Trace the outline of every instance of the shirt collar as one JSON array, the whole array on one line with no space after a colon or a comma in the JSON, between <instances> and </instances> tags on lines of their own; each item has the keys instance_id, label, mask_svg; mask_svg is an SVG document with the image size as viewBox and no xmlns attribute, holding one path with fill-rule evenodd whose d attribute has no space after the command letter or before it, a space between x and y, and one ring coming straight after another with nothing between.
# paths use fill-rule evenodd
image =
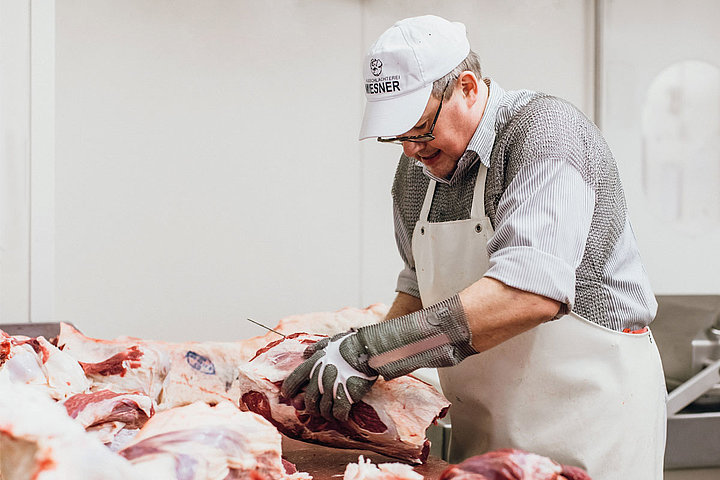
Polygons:
<instances>
[{"instance_id":1,"label":"shirt collar","mask_svg":"<svg viewBox=\"0 0 720 480\"><path fill-rule=\"evenodd\" d=\"M417 165L423 168L424 174L438 182L453 185L457 183L464 178L467 172L479 159L486 167L490 167L490 157L494 143L496 134L496 116L500 102L505 93L503 89L495 82L488 78L482 80L488 85L489 89L488 99L480 122L464 153L460 158L457 166L450 179L440 178L430 173L427 169L421 162L417 161Z\"/></svg>"}]
</instances>

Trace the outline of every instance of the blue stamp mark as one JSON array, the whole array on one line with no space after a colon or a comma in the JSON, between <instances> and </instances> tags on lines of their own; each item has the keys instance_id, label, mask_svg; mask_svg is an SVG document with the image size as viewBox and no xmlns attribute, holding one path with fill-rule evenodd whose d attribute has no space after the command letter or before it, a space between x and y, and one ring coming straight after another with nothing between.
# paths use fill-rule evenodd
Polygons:
<instances>
[{"instance_id":1,"label":"blue stamp mark","mask_svg":"<svg viewBox=\"0 0 720 480\"><path fill-rule=\"evenodd\" d=\"M185 357L188 364L194 369L204 374L211 375L215 375L216 371L213 362L208 358L195 352L191 351L187 351Z\"/></svg>"}]
</instances>

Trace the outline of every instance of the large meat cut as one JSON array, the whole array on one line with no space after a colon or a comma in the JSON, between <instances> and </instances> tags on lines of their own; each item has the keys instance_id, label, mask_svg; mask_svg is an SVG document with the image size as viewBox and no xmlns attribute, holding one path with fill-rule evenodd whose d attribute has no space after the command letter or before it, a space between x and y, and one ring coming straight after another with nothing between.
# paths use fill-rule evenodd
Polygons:
<instances>
[{"instance_id":1,"label":"large meat cut","mask_svg":"<svg viewBox=\"0 0 720 480\"><path fill-rule=\"evenodd\" d=\"M58 348L73 357L79 362L88 378L92 380L92 391L109 390L115 392L141 392L156 401L160 394L163 382L170 366L170 359L165 349L157 345L134 338L127 338L120 340L103 340L86 337L71 325L62 323L57 342Z\"/></svg>"},{"instance_id":2,"label":"large meat cut","mask_svg":"<svg viewBox=\"0 0 720 480\"><path fill-rule=\"evenodd\" d=\"M580 468L562 465L546 457L516 449L501 449L486 453L482 455L474 456L456 465L451 466L442 473L439 480L591 480L588 474Z\"/></svg>"},{"instance_id":3,"label":"large meat cut","mask_svg":"<svg viewBox=\"0 0 720 480\"><path fill-rule=\"evenodd\" d=\"M108 389L117 392L143 392L157 402L159 411L199 401L217 403L225 400L237 403L239 396L236 377L237 364L241 362L245 348L242 342L203 342L171 343L143 340L131 337L124 337L112 340L97 339L86 336L70 325L62 323L57 346L78 359L88 375L93 381L93 390Z\"/></svg>"},{"instance_id":4,"label":"large meat cut","mask_svg":"<svg viewBox=\"0 0 720 480\"><path fill-rule=\"evenodd\" d=\"M356 328L376 323L384 319L388 311L388 307L383 304L374 304L362 309L347 307L333 312L319 312L295 315L282 318L272 330L287 335L295 333L306 333L330 336ZM243 360L249 360L254 357L257 351L280 338L277 333L267 332L266 334L242 341L244 348Z\"/></svg>"},{"instance_id":5,"label":"large meat cut","mask_svg":"<svg viewBox=\"0 0 720 480\"><path fill-rule=\"evenodd\" d=\"M192 404L160 412L150 419L131 442L119 453L133 463L137 470L151 478L170 480L243 479L261 480L292 479L310 479L309 474L287 471L281 456L281 437L275 428L260 416L250 412L243 412L227 401L212 407L200 401Z\"/></svg>"},{"instance_id":6,"label":"large meat cut","mask_svg":"<svg viewBox=\"0 0 720 480\"><path fill-rule=\"evenodd\" d=\"M165 344L171 360L170 368L163 382L162 390L158 402L160 410L189 404L198 401L214 404L224 401L228 401L237 404L240 394L237 379L237 365L241 363L244 350L242 342L199 342L193 343Z\"/></svg>"},{"instance_id":7,"label":"large meat cut","mask_svg":"<svg viewBox=\"0 0 720 480\"><path fill-rule=\"evenodd\" d=\"M128 461L110 451L99 441L86 433L81 425L70 418L61 404L54 401L43 392L22 384L10 384L0 380L0 399L0 477L4 480L63 480L72 479L95 480L148 480L154 477L146 477L135 469Z\"/></svg>"},{"instance_id":8,"label":"large meat cut","mask_svg":"<svg viewBox=\"0 0 720 480\"><path fill-rule=\"evenodd\" d=\"M72 395L86 391L90 386L91 382L87 379L81 367L75 359L61 351L41 336L34 338L22 336L11 336L0 330L0 377L9 384L19 384L28 385L49 395L56 400L60 400Z\"/></svg>"},{"instance_id":9,"label":"large meat cut","mask_svg":"<svg viewBox=\"0 0 720 480\"><path fill-rule=\"evenodd\" d=\"M240 394L237 376L237 366L255 356L256 351L279 337L274 333L234 342L192 342L174 343L145 340L133 337L122 337L110 340L87 337L71 325L62 323L57 342L58 347L79 361L93 382L92 390L108 389L117 392L143 392L155 400L159 411L200 401L213 404L223 401L238 403ZM283 318L274 329L282 333L292 333L302 331L329 335L376 322L384 318L388 307L379 303L363 309L345 308L332 312L317 312Z\"/></svg>"},{"instance_id":10,"label":"large meat cut","mask_svg":"<svg viewBox=\"0 0 720 480\"><path fill-rule=\"evenodd\" d=\"M100 390L90 393L78 394L66 399L63 403L69 416L77 421L89 432L105 444L111 445L111 449L115 450L119 448L120 442L134 435L155 412L152 398L139 393L118 393L107 390ZM120 432L124 432L119 437Z\"/></svg>"},{"instance_id":11,"label":"large meat cut","mask_svg":"<svg viewBox=\"0 0 720 480\"><path fill-rule=\"evenodd\" d=\"M431 386L410 376L405 376L389 381L380 378L363 400L353 404L348 422L331 421L304 411L303 391L291 399L280 398L280 387L282 382L303 360L303 352L308 345L324 337L320 335L292 334L265 347L251 360L239 367L239 382L242 393L240 407L263 415L283 433L293 438L338 447L365 449L374 451L410 462L421 463L428 457L430 443L425 437L425 431L435 420L444 416L450 403Z\"/></svg>"}]
</instances>

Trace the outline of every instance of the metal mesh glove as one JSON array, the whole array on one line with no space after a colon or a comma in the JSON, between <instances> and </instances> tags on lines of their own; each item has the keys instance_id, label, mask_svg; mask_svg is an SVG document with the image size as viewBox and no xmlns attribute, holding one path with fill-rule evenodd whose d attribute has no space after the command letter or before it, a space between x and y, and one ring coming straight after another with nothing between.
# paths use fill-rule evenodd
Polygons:
<instances>
[{"instance_id":1,"label":"metal mesh glove","mask_svg":"<svg viewBox=\"0 0 720 480\"><path fill-rule=\"evenodd\" d=\"M333 417L343 421L348 419L352 403L359 401L371 388L379 373L386 379L393 379L423 367L444 367L456 365L466 357L476 353L471 344L471 334L459 296L455 295L449 299L417 312L341 334L320 341L307 348L304 355L309 358L292 372L283 383L281 390L284 397L291 398L308 382L305 394L306 411L318 413L329 419Z\"/></svg>"},{"instance_id":2,"label":"metal mesh glove","mask_svg":"<svg viewBox=\"0 0 720 480\"><path fill-rule=\"evenodd\" d=\"M468 356L478 353L471 345L471 333L459 295L450 298L422 310L401 317L360 328L357 332L357 337L369 357L368 366L379 373L386 379L396 378L423 367L444 367L456 365Z\"/></svg>"},{"instance_id":3,"label":"metal mesh glove","mask_svg":"<svg viewBox=\"0 0 720 480\"><path fill-rule=\"evenodd\" d=\"M377 373L367 366L367 357L357 339L355 332L345 332L322 340L308 347L303 354L309 358L294 370L283 382L281 392L287 398L292 398L307 381L308 383L305 393L305 403L306 411L319 414L328 419L336 418L342 421L347 421L352 403L360 400L370 389L377 378Z\"/></svg>"}]
</instances>

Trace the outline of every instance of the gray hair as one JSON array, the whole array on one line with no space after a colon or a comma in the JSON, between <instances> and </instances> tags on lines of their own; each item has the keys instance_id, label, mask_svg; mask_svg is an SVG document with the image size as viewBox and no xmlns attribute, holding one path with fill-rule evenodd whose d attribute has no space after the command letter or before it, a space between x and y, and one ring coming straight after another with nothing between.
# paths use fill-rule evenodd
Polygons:
<instances>
[{"instance_id":1,"label":"gray hair","mask_svg":"<svg viewBox=\"0 0 720 480\"><path fill-rule=\"evenodd\" d=\"M467 57L456 67L450 72L443 77L437 80L433 83L432 96L439 99L448 83L456 81L464 71L471 71L477 76L479 80L482 79L481 67L479 58L476 53L471 50ZM445 91L445 99L448 99L452 95L453 89L449 89Z\"/></svg>"}]
</instances>

